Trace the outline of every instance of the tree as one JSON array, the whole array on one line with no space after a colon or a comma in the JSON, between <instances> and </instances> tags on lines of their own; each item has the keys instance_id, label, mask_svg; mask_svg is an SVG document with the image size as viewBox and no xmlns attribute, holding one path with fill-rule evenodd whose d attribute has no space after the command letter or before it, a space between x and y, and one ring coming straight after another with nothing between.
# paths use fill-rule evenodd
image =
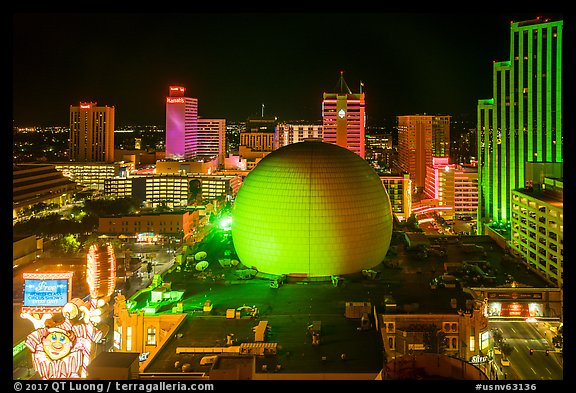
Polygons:
<instances>
[{"instance_id":1,"label":"tree","mask_svg":"<svg viewBox=\"0 0 576 393\"><path fill-rule=\"evenodd\" d=\"M63 236L60 240L60 246L63 252L68 254L77 253L81 246L81 243L77 240L75 236L71 234L70 234Z\"/></svg>"}]
</instances>

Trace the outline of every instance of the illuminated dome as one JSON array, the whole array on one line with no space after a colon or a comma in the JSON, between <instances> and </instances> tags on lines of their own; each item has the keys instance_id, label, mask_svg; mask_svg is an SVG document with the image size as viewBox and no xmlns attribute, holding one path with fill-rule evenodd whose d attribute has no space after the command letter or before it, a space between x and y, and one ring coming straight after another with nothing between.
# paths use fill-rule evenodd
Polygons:
<instances>
[{"instance_id":1,"label":"illuminated dome","mask_svg":"<svg viewBox=\"0 0 576 393\"><path fill-rule=\"evenodd\" d=\"M303 274L309 277L319 277L355 273L374 267L382 262L389 248L392 231L392 212L388 195L379 177L364 159L345 148L316 140L309 140L285 146L267 155L247 176L237 195L232 212L232 235L235 248L241 263L264 273L275 274Z\"/></svg>"}]
</instances>

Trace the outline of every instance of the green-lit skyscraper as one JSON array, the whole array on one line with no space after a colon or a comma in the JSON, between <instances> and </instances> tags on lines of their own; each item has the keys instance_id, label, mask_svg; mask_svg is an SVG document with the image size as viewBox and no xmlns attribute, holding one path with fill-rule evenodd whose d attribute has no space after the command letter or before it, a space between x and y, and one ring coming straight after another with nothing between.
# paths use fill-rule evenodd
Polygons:
<instances>
[{"instance_id":1,"label":"green-lit skyscraper","mask_svg":"<svg viewBox=\"0 0 576 393\"><path fill-rule=\"evenodd\" d=\"M526 186L525 162L559 163L563 162L562 141L562 36L563 20L537 19L511 23L510 34L510 57L509 61L493 62L493 98L479 100L477 110L479 185L478 232L483 233L483 224L491 222L510 222L511 190Z\"/></svg>"}]
</instances>

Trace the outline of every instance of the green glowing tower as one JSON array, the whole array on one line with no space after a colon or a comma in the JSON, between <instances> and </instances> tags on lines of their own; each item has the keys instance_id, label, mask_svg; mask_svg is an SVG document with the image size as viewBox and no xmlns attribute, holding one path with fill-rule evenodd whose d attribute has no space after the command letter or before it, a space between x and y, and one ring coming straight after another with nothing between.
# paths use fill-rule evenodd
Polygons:
<instances>
[{"instance_id":1,"label":"green glowing tower","mask_svg":"<svg viewBox=\"0 0 576 393\"><path fill-rule=\"evenodd\" d=\"M511 23L510 34L510 57L509 61L493 62L493 98L479 100L477 110L479 184L478 233L482 234L484 225L491 222L510 222L511 191L526 186L525 164L528 162L559 163L563 162L562 143L562 36L563 20L537 19Z\"/></svg>"}]
</instances>

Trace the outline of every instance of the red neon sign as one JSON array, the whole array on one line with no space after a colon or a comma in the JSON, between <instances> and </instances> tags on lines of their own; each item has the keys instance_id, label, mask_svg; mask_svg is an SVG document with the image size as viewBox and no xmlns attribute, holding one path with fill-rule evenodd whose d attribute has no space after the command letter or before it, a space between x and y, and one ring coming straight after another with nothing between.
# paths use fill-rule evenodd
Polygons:
<instances>
[{"instance_id":1,"label":"red neon sign","mask_svg":"<svg viewBox=\"0 0 576 393\"><path fill-rule=\"evenodd\" d=\"M179 103L185 103L185 102L184 98L175 98L167 97L167 103L172 103L170 104Z\"/></svg>"}]
</instances>

